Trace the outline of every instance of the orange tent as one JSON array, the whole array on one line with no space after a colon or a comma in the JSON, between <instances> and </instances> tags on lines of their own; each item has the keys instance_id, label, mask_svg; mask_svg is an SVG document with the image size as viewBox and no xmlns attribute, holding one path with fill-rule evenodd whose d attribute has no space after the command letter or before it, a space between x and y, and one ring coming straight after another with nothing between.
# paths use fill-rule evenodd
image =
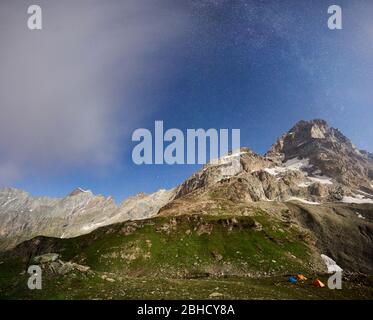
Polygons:
<instances>
[{"instance_id":1,"label":"orange tent","mask_svg":"<svg viewBox=\"0 0 373 320\"><path fill-rule=\"evenodd\" d=\"M325 284L320 281L319 279L315 279L313 283L314 286L322 288L325 287Z\"/></svg>"},{"instance_id":2,"label":"orange tent","mask_svg":"<svg viewBox=\"0 0 373 320\"><path fill-rule=\"evenodd\" d=\"M305 281L308 279L302 274L298 274L297 277L298 280L301 281Z\"/></svg>"}]
</instances>

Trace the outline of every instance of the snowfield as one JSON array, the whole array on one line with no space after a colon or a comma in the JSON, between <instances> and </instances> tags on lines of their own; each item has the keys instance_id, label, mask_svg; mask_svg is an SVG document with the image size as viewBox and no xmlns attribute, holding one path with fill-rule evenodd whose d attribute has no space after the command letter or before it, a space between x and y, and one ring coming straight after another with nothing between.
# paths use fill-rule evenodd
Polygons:
<instances>
[{"instance_id":1,"label":"snowfield","mask_svg":"<svg viewBox=\"0 0 373 320\"><path fill-rule=\"evenodd\" d=\"M302 182L298 184L298 188L299 187L305 188L310 186L311 184L312 186L312 183L308 181L304 181L306 182Z\"/></svg>"},{"instance_id":2,"label":"snowfield","mask_svg":"<svg viewBox=\"0 0 373 320\"><path fill-rule=\"evenodd\" d=\"M373 200L360 195L354 195L354 197L348 196L344 196L341 202L347 203L360 204L368 203L369 204L373 204Z\"/></svg>"},{"instance_id":3,"label":"snowfield","mask_svg":"<svg viewBox=\"0 0 373 320\"><path fill-rule=\"evenodd\" d=\"M365 217L358 212L355 212L355 214L356 214L358 218L363 219L365 219Z\"/></svg>"},{"instance_id":4,"label":"snowfield","mask_svg":"<svg viewBox=\"0 0 373 320\"><path fill-rule=\"evenodd\" d=\"M299 201L306 204L317 205L321 204L317 202L312 202L305 199L300 198L296 197L291 197L286 201Z\"/></svg>"},{"instance_id":5,"label":"snowfield","mask_svg":"<svg viewBox=\"0 0 373 320\"><path fill-rule=\"evenodd\" d=\"M298 184L299 187L308 187L313 184L316 183L318 183L327 185L331 185L333 184L332 179L326 176L316 176L314 177L307 177L307 181L304 181Z\"/></svg>"},{"instance_id":6,"label":"snowfield","mask_svg":"<svg viewBox=\"0 0 373 320\"><path fill-rule=\"evenodd\" d=\"M327 256L323 254L321 254L321 258L322 258L327 267L327 269L329 274L337 272L342 272L343 270L342 268L338 266L334 260Z\"/></svg>"},{"instance_id":7,"label":"snowfield","mask_svg":"<svg viewBox=\"0 0 373 320\"><path fill-rule=\"evenodd\" d=\"M333 184L332 179L326 176L315 176L313 177L309 177L307 178L315 183L317 183L331 185Z\"/></svg>"},{"instance_id":8,"label":"snowfield","mask_svg":"<svg viewBox=\"0 0 373 320\"><path fill-rule=\"evenodd\" d=\"M299 171L303 172L307 180L303 181L297 185L300 187L305 188L315 183L318 183L326 185L332 185L333 183L331 178L327 176L321 176L321 171L318 169L313 172L314 176L308 176L308 172L304 171L303 169L311 168L313 167L309 162L308 158L301 159L297 158L293 158L285 162L282 166L278 166L270 168L266 168L263 170L273 176L277 176L285 173L291 171Z\"/></svg>"},{"instance_id":9,"label":"snowfield","mask_svg":"<svg viewBox=\"0 0 373 320\"><path fill-rule=\"evenodd\" d=\"M292 158L294 159L290 159L283 164L283 166L278 166L271 168L266 168L263 170L274 176L276 176L280 174L285 173L289 171L302 171L301 169L305 168L309 168L313 166L309 164L309 159L307 158L302 159L296 158Z\"/></svg>"},{"instance_id":10,"label":"snowfield","mask_svg":"<svg viewBox=\"0 0 373 320\"><path fill-rule=\"evenodd\" d=\"M208 163L211 165L218 165L227 164L231 163L232 159L234 160L242 155L248 153L245 151L240 151L238 152L233 152L232 154L223 156L219 158L215 159L213 159Z\"/></svg>"},{"instance_id":11,"label":"snowfield","mask_svg":"<svg viewBox=\"0 0 373 320\"><path fill-rule=\"evenodd\" d=\"M105 221L97 223L93 223L86 225L84 225L81 229L81 231L90 231L97 228L102 226L105 225Z\"/></svg>"}]
</instances>

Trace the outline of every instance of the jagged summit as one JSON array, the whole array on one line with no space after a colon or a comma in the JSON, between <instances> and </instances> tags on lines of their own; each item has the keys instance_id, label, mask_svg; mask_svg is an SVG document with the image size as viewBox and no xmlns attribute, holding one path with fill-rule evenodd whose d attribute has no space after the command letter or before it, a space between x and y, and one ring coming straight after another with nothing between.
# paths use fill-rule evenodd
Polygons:
<instances>
[{"instance_id":1,"label":"jagged summit","mask_svg":"<svg viewBox=\"0 0 373 320\"><path fill-rule=\"evenodd\" d=\"M70 197L84 193L85 194L89 194L93 195L92 191L90 190L86 190L79 187L75 188L68 196L70 196Z\"/></svg>"},{"instance_id":2,"label":"jagged summit","mask_svg":"<svg viewBox=\"0 0 373 320\"><path fill-rule=\"evenodd\" d=\"M305 159L309 159L309 164L316 168L325 175L329 176L346 186L354 188L369 188L373 179L373 166L372 155L368 152L358 150L347 137L342 134L339 130L329 126L325 120L318 119L309 121L300 121L281 137L277 141L267 153L267 157L280 159L283 161L296 158Z\"/></svg>"},{"instance_id":3,"label":"jagged summit","mask_svg":"<svg viewBox=\"0 0 373 320\"><path fill-rule=\"evenodd\" d=\"M330 127L326 121L321 119L317 119L313 120L307 121L302 120L295 124L290 130L280 137L267 153L266 156L275 156L282 154L286 160L295 156L299 155L303 152L310 152L310 146L314 148L323 148L335 150L337 147L342 146L347 149L353 149L356 153L357 149L352 144L348 138L346 137L337 129Z\"/></svg>"}]
</instances>

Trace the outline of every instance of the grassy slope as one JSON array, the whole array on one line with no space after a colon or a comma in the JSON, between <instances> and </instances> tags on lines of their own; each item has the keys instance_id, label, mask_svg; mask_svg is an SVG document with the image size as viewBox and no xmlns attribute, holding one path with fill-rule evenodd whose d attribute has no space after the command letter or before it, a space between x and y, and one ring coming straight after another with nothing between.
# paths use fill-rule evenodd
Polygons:
<instances>
[{"instance_id":1,"label":"grassy slope","mask_svg":"<svg viewBox=\"0 0 373 320\"><path fill-rule=\"evenodd\" d=\"M372 297L372 290L364 291L348 283L342 291L314 288L309 282L294 286L286 282L286 274L303 273L311 277L315 276L312 261L311 249L305 241L306 235L299 230L287 226L280 221L270 221L265 213L258 211L254 217L210 216L182 216L177 218L161 217L140 222L130 222L102 228L83 236L70 239L57 239L45 238L41 241L45 248L40 252L60 252L62 261L71 261L90 266L93 272L85 273L73 272L63 276L53 274L44 269L43 290L33 291L26 289L27 275L23 272L29 264L28 259L17 257L3 260L0 266L0 298L49 298L58 299L81 298L155 298L190 298L207 299L212 292L222 293L224 298L239 298L243 299L258 298L355 298ZM17 249L26 256L35 249L30 241ZM112 278L113 283L101 278L103 273Z\"/></svg>"}]
</instances>

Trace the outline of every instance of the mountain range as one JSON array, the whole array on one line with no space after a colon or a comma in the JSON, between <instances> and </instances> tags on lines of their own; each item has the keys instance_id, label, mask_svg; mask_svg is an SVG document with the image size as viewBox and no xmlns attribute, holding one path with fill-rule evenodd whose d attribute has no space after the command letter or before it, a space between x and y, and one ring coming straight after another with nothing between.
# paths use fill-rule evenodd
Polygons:
<instances>
[{"instance_id":1,"label":"mountain range","mask_svg":"<svg viewBox=\"0 0 373 320\"><path fill-rule=\"evenodd\" d=\"M248 263L247 269L227 260L224 254L242 246L245 240L255 247L254 231L260 233L267 249L260 245L246 258L265 262L274 245L281 252L281 256L268 262L291 257L314 272L327 270L321 254L327 255L347 272L373 274L373 154L357 148L338 130L329 126L324 120L317 119L309 121L300 121L278 139L265 155L260 155L247 148L242 148L217 161L209 162L178 186L170 190L162 190L148 195L141 193L127 199L117 206L111 197L106 197L78 188L63 198L32 197L24 191L11 188L0 189L0 249L15 255L22 254L28 257L67 249L66 245L75 239L88 247L100 241L107 245L106 234L114 233L131 237L140 237L143 228L153 228L156 234L164 232L168 237L175 231L174 238L165 240L165 252L185 239L185 235L197 233L198 241L193 243L197 251L177 251L176 256L195 257L203 245L201 235L208 235L206 241L215 247L215 236L219 244L218 248L202 254L196 265L189 265L190 259L177 270L167 264L170 257L163 261L159 254L151 251L152 236L145 240L149 246L139 259L142 245L132 244L128 250L120 249L111 257L131 262L126 272L137 274L145 271L148 259L155 256L150 273L161 274L171 272L173 276L187 273L196 268L201 272L216 274L223 269L225 273L249 272L258 271L258 266ZM68 256L75 261L85 264L90 253L82 253L79 246ZM239 156L240 170L232 175L227 173L227 160ZM241 235L225 245L225 236L221 238L214 233L231 231ZM295 243L303 248L296 259ZM284 268L276 269L269 265L265 269L274 272ZM307 259L298 258L307 251ZM138 259L142 261L141 268L135 263ZM208 262L202 269L202 259ZM186 228L181 235L178 228ZM111 252L120 248L110 247ZM94 259L102 260L95 254Z\"/></svg>"},{"instance_id":2,"label":"mountain range","mask_svg":"<svg viewBox=\"0 0 373 320\"><path fill-rule=\"evenodd\" d=\"M276 201L280 202L295 201L308 204L337 203L373 203L373 154L356 148L339 130L332 128L323 120L314 120L299 122L279 139L263 157L247 148L242 148L240 153L241 171L229 178L225 178L221 170L224 164L209 163L173 190L161 190L153 194L147 195L142 193L127 199L117 207L111 197L96 196L91 191L78 188L62 199L56 199L45 197L32 197L24 191L12 188L0 189L0 234L1 248L10 247L38 235L51 236L65 238L87 233L101 226L129 220L138 220L155 216L160 211L164 214L172 212L172 208L179 208L185 196L191 197L206 190L224 194L225 198L235 201L257 202L262 201ZM195 206L199 207L201 203L195 202Z\"/></svg>"}]
</instances>

